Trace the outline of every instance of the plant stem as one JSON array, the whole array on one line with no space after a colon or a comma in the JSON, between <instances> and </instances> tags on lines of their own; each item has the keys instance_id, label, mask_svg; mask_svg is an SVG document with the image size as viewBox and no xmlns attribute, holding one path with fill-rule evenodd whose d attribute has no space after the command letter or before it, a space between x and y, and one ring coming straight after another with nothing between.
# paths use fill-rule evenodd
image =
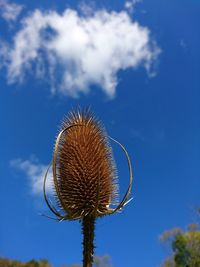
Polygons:
<instances>
[{"instance_id":1,"label":"plant stem","mask_svg":"<svg viewBox=\"0 0 200 267\"><path fill-rule=\"evenodd\" d=\"M95 221L95 217L90 215L88 215L84 217L82 221L83 240L83 267L92 267L94 250L94 235Z\"/></svg>"}]
</instances>

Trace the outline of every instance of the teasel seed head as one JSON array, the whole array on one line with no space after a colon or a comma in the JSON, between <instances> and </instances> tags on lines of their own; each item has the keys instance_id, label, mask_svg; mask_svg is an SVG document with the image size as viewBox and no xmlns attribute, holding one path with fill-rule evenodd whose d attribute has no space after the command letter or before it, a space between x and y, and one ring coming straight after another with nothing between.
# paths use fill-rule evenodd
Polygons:
<instances>
[{"instance_id":1,"label":"teasel seed head","mask_svg":"<svg viewBox=\"0 0 200 267\"><path fill-rule=\"evenodd\" d=\"M88 214L94 214L97 216L105 214L112 200L116 195L116 175L114 162L111 149L108 143L108 139L105 131L98 121L87 111L84 112L70 113L67 119L63 123L62 129L68 129L68 131L64 132L60 140L57 157L57 190L60 192L57 195L59 203L61 204L62 208L71 218L82 217Z\"/></svg>"},{"instance_id":2,"label":"teasel seed head","mask_svg":"<svg viewBox=\"0 0 200 267\"><path fill-rule=\"evenodd\" d=\"M108 136L103 126L88 109L82 111L78 110L70 112L65 120L63 121L61 129L56 140L54 151L52 164L54 185L55 189L55 194L59 207L65 212L62 216L50 203L47 198L45 190L45 186L48 170L45 176L43 189L46 202L52 212L57 216L58 220L70 219L71 220L83 218L88 215L96 218L102 216L113 213L122 209L127 202L130 194L132 183L132 172L130 160L127 151L119 142ZM118 190L116 169L111 147L109 143L109 138L120 146L127 158L130 175L130 182L126 193L122 201L116 208L112 209L111 205L116 204Z\"/></svg>"}]
</instances>

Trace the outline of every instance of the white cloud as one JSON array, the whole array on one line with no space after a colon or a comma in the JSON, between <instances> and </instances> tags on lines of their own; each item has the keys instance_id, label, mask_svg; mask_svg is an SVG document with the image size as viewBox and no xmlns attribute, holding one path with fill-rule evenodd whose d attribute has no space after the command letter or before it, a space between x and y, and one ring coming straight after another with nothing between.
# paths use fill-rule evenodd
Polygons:
<instances>
[{"instance_id":1,"label":"white cloud","mask_svg":"<svg viewBox=\"0 0 200 267\"><path fill-rule=\"evenodd\" d=\"M48 167L48 166L38 163L35 159L29 160L15 159L10 161L10 165L15 168L16 168L24 173L29 181L32 193L37 194L42 194L43 192L43 183L45 174ZM52 179L47 179L46 188L47 192L50 192L52 188ZM52 177L52 173L51 170L47 178L51 178Z\"/></svg>"},{"instance_id":2,"label":"white cloud","mask_svg":"<svg viewBox=\"0 0 200 267\"><path fill-rule=\"evenodd\" d=\"M140 26L138 22L132 21L129 15L126 11L118 12L110 12L102 10L82 15L71 9L66 9L62 15L54 11L45 12L36 10L23 20L21 29L14 35L13 44L9 48L7 54L7 61L8 81L11 83L18 81L22 81L28 72L37 77L50 81L52 92L56 92L70 95L76 97L81 93L87 93L93 84L102 88L105 93L110 97L115 96L116 87L118 83L117 74L119 70L124 70L128 68L136 68L143 65L148 71L160 52L160 50L152 39L148 28Z\"/></svg>"},{"instance_id":3,"label":"white cloud","mask_svg":"<svg viewBox=\"0 0 200 267\"><path fill-rule=\"evenodd\" d=\"M125 2L125 7L128 11L132 13L134 10L134 8L135 4L136 4L142 1L143 0L129 0Z\"/></svg>"},{"instance_id":4,"label":"white cloud","mask_svg":"<svg viewBox=\"0 0 200 267\"><path fill-rule=\"evenodd\" d=\"M9 53L9 49L6 43L4 42L0 39L0 69L3 67L7 66L8 55Z\"/></svg>"},{"instance_id":5,"label":"white cloud","mask_svg":"<svg viewBox=\"0 0 200 267\"><path fill-rule=\"evenodd\" d=\"M7 21L15 21L21 12L23 8L23 6L15 3L12 3L6 0L0 0L0 17L1 17Z\"/></svg>"}]
</instances>

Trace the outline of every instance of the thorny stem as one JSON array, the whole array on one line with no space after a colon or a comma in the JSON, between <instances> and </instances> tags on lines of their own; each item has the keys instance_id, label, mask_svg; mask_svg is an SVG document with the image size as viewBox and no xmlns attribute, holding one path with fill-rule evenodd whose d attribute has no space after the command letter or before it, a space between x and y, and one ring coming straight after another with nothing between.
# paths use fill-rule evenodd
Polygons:
<instances>
[{"instance_id":1,"label":"thorny stem","mask_svg":"<svg viewBox=\"0 0 200 267\"><path fill-rule=\"evenodd\" d=\"M84 217L82 221L83 240L83 267L92 267L94 250L94 235L95 221L95 217L90 215L88 215Z\"/></svg>"}]
</instances>

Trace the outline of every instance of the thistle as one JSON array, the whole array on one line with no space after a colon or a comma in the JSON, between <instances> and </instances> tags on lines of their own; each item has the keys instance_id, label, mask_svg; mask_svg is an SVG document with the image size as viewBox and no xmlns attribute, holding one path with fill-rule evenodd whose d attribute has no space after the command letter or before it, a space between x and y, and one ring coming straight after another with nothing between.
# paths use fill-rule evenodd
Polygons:
<instances>
[{"instance_id":1,"label":"thistle","mask_svg":"<svg viewBox=\"0 0 200 267\"><path fill-rule=\"evenodd\" d=\"M45 176L43 190L45 200L49 208L57 218L52 218L59 221L66 220L79 220L82 222L83 242L83 267L92 267L94 249L94 231L96 218L112 214L122 209L124 205L128 203L132 184L132 174L131 163L127 152L123 146L117 141L107 135L105 129L97 119L93 116L89 110L81 111L77 110L70 113L63 123L60 131L56 140L53 156L53 160L48 169ZM118 144L125 154L127 159L130 175L130 182L125 196L117 207L111 208L116 200L117 194L117 180L116 169L111 148L109 144L109 139ZM51 164L53 172L53 181L55 192L55 197L59 207L62 211L62 214L51 204L47 197L45 187L47 177Z\"/></svg>"}]
</instances>

